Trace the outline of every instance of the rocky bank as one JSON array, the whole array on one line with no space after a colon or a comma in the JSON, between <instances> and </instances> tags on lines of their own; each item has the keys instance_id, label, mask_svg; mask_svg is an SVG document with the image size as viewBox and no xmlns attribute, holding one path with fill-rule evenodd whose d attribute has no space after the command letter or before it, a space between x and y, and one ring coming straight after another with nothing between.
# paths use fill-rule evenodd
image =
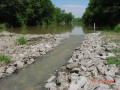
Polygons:
<instances>
[{"instance_id":1,"label":"rocky bank","mask_svg":"<svg viewBox=\"0 0 120 90\"><path fill-rule=\"evenodd\" d=\"M15 43L17 39L21 36L23 35L19 34L11 33L5 31L0 33L0 55L5 55L10 57L10 63L8 64L2 64L2 62L0 62L0 78L2 78L6 76L8 76L17 71L33 63L36 59L37 58L42 56L46 54L50 51L54 49L53 48L57 46L65 39L69 37L69 33L61 34L57 34L53 35L49 34L43 35L35 34L37 35L33 34L35 35L29 34L23 36L26 37L26 38L28 42L27 44L21 45L16 45L16 43Z\"/></svg>"},{"instance_id":2,"label":"rocky bank","mask_svg":"<svg viewBox=\"0 0 120 90\"><path fill-rule=\"evenodd\" d=\"M120 71L120 69L114 64L108 65L106 59L110 57L114 57L116 56L115 54L110 52L112 49L116 48L120 48L120 46L115 43L106 43L103 41L103 37L100 32L96 33L91 33L86 35L85 38L85 39L82 44L81 47L76 48L75 51L71 57L68 61L62 68L62 70L51 76L47 81L45 88L49 90L120 90L120 76L118 72Z\"/></svg>"}]
</instances>

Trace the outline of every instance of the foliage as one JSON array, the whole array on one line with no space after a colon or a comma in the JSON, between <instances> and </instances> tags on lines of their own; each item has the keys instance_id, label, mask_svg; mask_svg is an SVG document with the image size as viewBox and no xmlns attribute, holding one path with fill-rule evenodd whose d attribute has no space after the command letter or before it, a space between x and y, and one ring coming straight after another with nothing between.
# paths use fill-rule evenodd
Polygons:
<instances>
[{"instance_id":1,"label":"foliage","mask_svg":"<svg viewBox=\"0 0 120 90\"><path fill-rule=\"evenodd\" d=\"M65 13L65 11L55 7L54 6L50 0L0 0L0 23L7 23L8 26L13 27L17 27L21 26L24 27L25 25L29 26L33 26L38 24L42 25L44 23L48 25L48 24L52 22L56 22L59 23L64 21L69 22L71 21L71 16L73 16L69 13L70 14ZM65 20L65 15L68 15L67 19L68 18L70 18Z\"/></svg>"},{"instance_id":2,"label":"foliage","mask_svg":"<svg viewBox=\"0 0 120 90\"><path fill-rule=\"evenodd\" d=\"M67 23L71 23L74 17L72 14L73 13L65 13L65 10L61 10L61 9L56 7L54 11L54 21L58 24L62 23L63 22L67 24Z\"/></svg>"},{"instance_id":3,"label":"foliage","mask_svg":"<svg viewBox=\"0 0 120 90\"><path fill-rule=\"evenodd\" d=\"M114 26L119 23L120 23L120 17L119 19L120 11L120 1L118 0L90 0L90 1L87 8L86 9L86 10L82 18L83 18L85 24L88 25L93 25L94 21L95 22L97 26Z\"/></svg>"},{"instance_id":4,"label":"foliage","mask_svg":"<svg viewBox=\"0 0 120 90\"><path fill-rule=\"evenodd\" d=\"M0 3L0 23L7 23L11 26L20 26L25 24L26 25L36 25L38 23L42 23L42 20L43 22L46 18L49 19L50 19L52 14L54 10L54 7L51 1L49 0L34 0L36 1L32 0L11 0L13 1L9 0L1 0Z\"/></svg>"},{"instance_id":5,"label":"foliage","mask_svg":"<svg viewBox=\"0 0 120 90\"><path fill-rule=\"evenodd\" d=\"M118 33L119 31L120 33L120 24L119 24L115 27L114 31Z\"/></svg>"},{"instance_id":6,"label":"foliage","mask_svg":"<svg viewBox=\"0 0 120 90\"><path fill-rule=\"evenodd\" d=\"M17 45L22 45L27 43L27 39L23 36L22 36L18 38L16 42Z\"/></svg>"},{"instance_id":7,"label":"foliage","mask_svg":"<svg viewBox=\"0 0 120 90\"><path fill-rule=\"evenodd\" d=\"M77 22L82 22L82 18L74 18L74 20L72 21Z\"/></svg>"},{"instance_id":8,"label":"foliage","mask_svg":"<svg viewBox=\"0 0 120 90\"><path fill-rule=\"evenodd\" d=\"M0 24L0 31L2 31L6 29L6 25L4 24Z\"/></svg>"},{"instance_id":9,"label":"foliage","mask_svg":"<svg viewBox=\"0 0 120 90\"><path fill-rule=\"evenodd\" d=\"M0 55L0 62L10 63L8 62L10 62L10 58L9 57L4 55Z\"/></svg>"},{"instance_id":10,"label":"foliage","mask_svg":"<svg viewBox=\"0 0 120 90\"><path fill-rule=\"evenodd\" d=\"M65 14L64 15L64 20L66 24L69 23L71 23L74 17L72 14L73 13L67 13Z\"/></svg>"}]
</instances>

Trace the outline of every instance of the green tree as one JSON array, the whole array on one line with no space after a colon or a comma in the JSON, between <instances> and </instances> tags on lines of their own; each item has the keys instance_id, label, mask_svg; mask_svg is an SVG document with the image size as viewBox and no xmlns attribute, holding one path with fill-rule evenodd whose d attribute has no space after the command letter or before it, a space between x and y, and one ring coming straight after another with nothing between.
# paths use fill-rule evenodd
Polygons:
<instances>
[{"instance_id":1,"label":"green tree","mask_svg":"<svg viewBox=\"0 0 120 90\"><path fill-rule=\"evenodd\" d=\"M66 24L69 23L71 23L74 17L72 14L73 13L66 13L64 16L64 20Z\"/></svg>"},{"instance_id":2,"label":"green tree","mask_svg":"<svg viewBox=\"0 0 120 90\"><path fill-rule=\"evenodd\" d=\"M90 25L94 23L95 21L96 25L101 26L113 26L119 23L120 21L119 14L120 16L120 1L118 0L90 0L90 1L87 8L86 9L86 10L82 18L83 18L84 22L86 25Z\"/></svg>"},{"instance_id":3,"label":"green tree","mask_svg":"<svg viewBox=\"0 0 120 90\"><path fill-rule=\"evenodd\" d=\"M25 24L26 25L37 25L39 23L41 24L43 21L48 24L48 21L51 20L51 19L53 15L54 10L54 6L50 0L1 0L0 3L0 23L6 23L10 26L20 26Z\"/></svg>"}]
</instances>

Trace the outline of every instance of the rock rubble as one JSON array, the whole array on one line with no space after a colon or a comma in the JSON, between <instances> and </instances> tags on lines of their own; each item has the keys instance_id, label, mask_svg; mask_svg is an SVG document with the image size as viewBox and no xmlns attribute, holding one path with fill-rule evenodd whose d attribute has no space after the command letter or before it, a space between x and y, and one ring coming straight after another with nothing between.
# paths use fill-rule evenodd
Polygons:
<instances>
[{"instance_id":1,"label":"rock rubble","mask_svg":"<svg viewBox=\"0 0 120 90\"><path fill-rule=\"evenodd\" d=\"M30 34L24 35L28 41L28 43L24 45L15 45L15 41L21 36L23 35L19 34L11 33L5 31L0 33L0 55L5 55L10 57L11 59L11 60L10 64L0 66L0 78L2 78L11 74L33 63L34 63L35 59L46 54L50 51L53 50L54 47L59 45L63 40L69 37L69 33L60 34L50 35L52 34L40 35L38 34L34 35Z\"/></svg>"},{"instance_id":2,"label":"rock rubble","mask_svg":"<svg viewBox=\"0 0 120 90\"><path fill-rule=\"evenodd\" d=\"M111 49L118 47L115 43L105 44L103 43L101 35L99 31L98 33L91 33L86 35L85 38L85 39L82 43L81 47L76 48L75 51L72 56L68 61L67 64L62 67L62 70L57 73L54 77L55 77L53 81L53 77L52 79L51 82L47 82L45 85L45 88L49 90L120 90L120 76L116 74L119 72L119 68L114 64L110 65L107 65L107 61L106 59L110 57L115 57L115 54L110 52ZM52 77L54 76L50 76Z\"/></svg>"}]
</instances>

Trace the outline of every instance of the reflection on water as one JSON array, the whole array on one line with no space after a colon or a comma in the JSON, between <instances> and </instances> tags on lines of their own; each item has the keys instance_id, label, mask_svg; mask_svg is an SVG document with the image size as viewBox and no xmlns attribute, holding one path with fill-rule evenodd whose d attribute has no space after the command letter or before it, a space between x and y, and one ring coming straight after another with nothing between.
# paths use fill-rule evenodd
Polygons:
<instances>
[{"instance_id":1,"label":"reflection on water","mask_svg":"<svg viewBox=\"0 0 120 90\"><path fill-rule=\"evenodd\" d=\"M78 34L81 34L89 32L88 29L87 30L85 26L84 28L81 24L79 25L57 25L43 26L28 27L26 29L18 28L11 28L6 30L13 33L15 33L22 34L20 33L25 34L58 34L62 33L69 32L76 35L76 34L80 33Z\"/></svg>"},{"instance_id":2,"label":"reflection on water","mask_svg":"<svg viewBox=\"0 0 120 90\"><path fill-rule=\"evenodd\" d=\"M27 27L27 28L23 30L22 28L17 28L7 29L7 31L16 33L20 34L18 33L31 34L58 34L66 32L71 32L72 31L74 27L71 25L53 25L49 26L39 26L31 27Z\"/></svg>"},{"instance_id":3,"label":"reflection on water","mask_svg":"<svg viewBox=\"0 0 120 90\"><path fill-rule=\"evenodd\" d=\"M45 90L43 87L47 80L50 76L51 73L54 73L54 71L60 69L62 65L64 65L66 61L73 53L76 47L79 47L84 38L84 33L88 32L87 31L86 29L84 30L85 29L81 26L65 25L61 25L63 26L58 26L40 27L28 27L24 32L19 28L12 29L8 29L8 31L18 33L22 33L37 34L41 34L52 33L50 34L59 33L70 32L71 36L67 39L57 47L51 52L50 52L45 56L37 59L35 63L25 68L18 73L18 75L16 74L14 74L8 77L4 78L0 80L0 90Z\"/></svg>"}]
</instances>

